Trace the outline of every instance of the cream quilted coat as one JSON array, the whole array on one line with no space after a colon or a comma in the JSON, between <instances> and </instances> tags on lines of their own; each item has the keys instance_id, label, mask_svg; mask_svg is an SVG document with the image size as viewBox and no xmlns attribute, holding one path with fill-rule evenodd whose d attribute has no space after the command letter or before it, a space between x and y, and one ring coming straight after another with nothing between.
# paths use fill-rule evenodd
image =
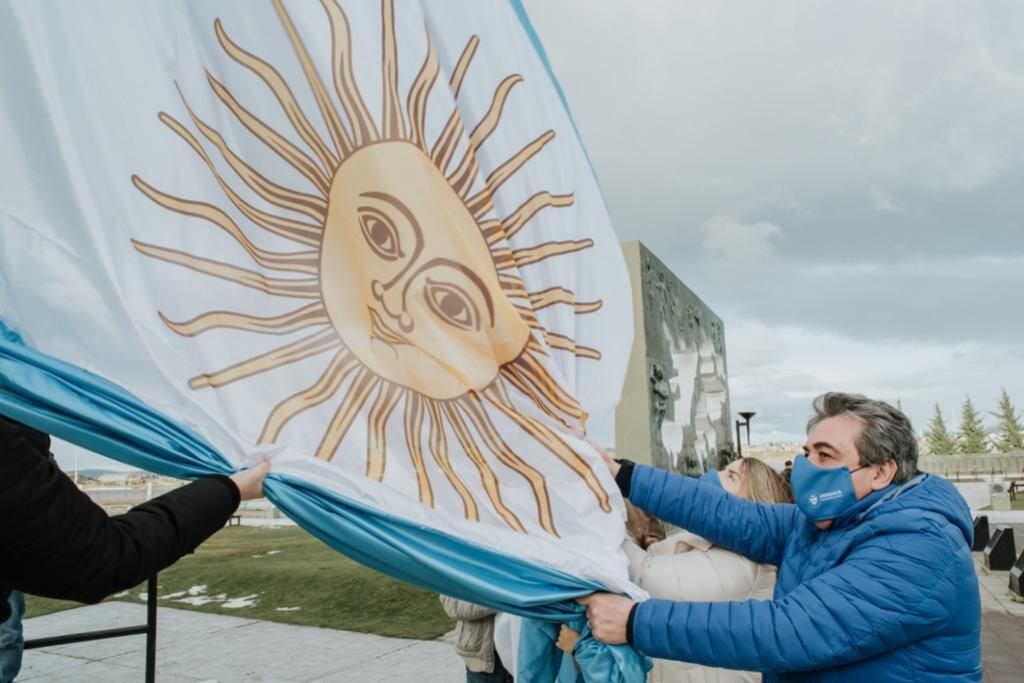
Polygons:
<instances>
[{"instance_id":1,"label":"cream quilted coat","mask_svg":"<svg viewBox=\"0 0 1024 683\"><path fill-rule=\"evenodd\" d=\"M705 539L683 530L653 544L645 551L629 540L623 546L630 559L630 575L632 580L650 593L652 598L681 601L740 601L750 599L771 599L776 581L776 567L769 565L760 565L730 551L715 546ZM761 674L712 668L679 661L656 660L648 681L654 683L731 683L761 681Z\"/></svg>"}]
</instances>

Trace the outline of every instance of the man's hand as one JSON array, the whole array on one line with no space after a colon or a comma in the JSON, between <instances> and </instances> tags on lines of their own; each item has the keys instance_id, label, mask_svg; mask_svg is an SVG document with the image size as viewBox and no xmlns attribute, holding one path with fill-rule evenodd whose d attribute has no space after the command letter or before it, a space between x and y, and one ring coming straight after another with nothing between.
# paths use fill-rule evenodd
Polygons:
<instances>
[{"instance_id":1,"label":"man's hand","mask_svg":"<svg viewBox=\"0 0 1024 683\"><path fill-rule=\"evenodd\" d=\"M239 471L234 474L230 477L238 487L241 501L263 497L263 485L265 477L270 469L270 462L265 459L256 467Z\"/></svg>"},{"instance_id":2,"label":"man's hand","mask_svg":"<svg viewBox=\"0 0 1024 683\"><path fill-rule=\"evenodd\" d=\"M608 593L595 593L586 597L577 599L577 602L587 606L586 616L592 632L595 638L611 645L627 643L627 621L635 601L625 597Z\"/></svg>"}]
</instances>

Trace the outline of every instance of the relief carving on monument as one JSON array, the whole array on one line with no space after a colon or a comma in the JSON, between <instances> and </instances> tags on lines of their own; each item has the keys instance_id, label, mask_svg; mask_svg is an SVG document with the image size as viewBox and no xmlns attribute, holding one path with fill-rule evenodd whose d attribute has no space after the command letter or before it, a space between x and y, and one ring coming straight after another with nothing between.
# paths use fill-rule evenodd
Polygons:
<instances>
[{"instance_id":1,"label":"relief carving on monument","mask_svg":"<svg viewBox=\"0 0 1024 683\"><path fill-rule=\"evenodd\" d=\"M643 334L638 336L642 343L649 422L649 445L652 464L669 470L696 476L709 469L721 467L733 457L723 323L703 302L642 245L637 245L638 266L641 291Z\"/></svg>"}]
</instances>

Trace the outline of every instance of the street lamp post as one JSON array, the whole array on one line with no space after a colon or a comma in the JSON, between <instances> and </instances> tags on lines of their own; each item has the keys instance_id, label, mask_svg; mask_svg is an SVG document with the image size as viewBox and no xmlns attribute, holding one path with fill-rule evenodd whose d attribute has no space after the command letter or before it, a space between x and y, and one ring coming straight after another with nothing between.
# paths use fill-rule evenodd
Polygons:
<instances>
[{"instance_id":1,"label":"street lamp post","mask_svg":"<svg viewBox=\"0 0 1024 683\"><path fill-rule=\"evenodd\" d=\"M742 457L742 452L740 427L745 425L747 434L748 448L750 445L750 421L756 414L755 412L749 411L737 413L744 419L742 420L736 420L736 444L737 458Z\"/></svg>"}]
</instances>

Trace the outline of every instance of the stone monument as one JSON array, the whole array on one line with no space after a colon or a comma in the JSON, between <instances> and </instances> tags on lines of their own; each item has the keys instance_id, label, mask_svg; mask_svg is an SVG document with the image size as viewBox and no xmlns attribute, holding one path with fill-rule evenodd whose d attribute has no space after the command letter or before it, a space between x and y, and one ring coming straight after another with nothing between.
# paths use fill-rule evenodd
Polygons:
<instances>
[{"instance_id":1,"label":"stone monument","mask_svg":"<svg viewBox=\"0 0 1024 683\"><path fill-rule=\"evenodd\" d=\"M989 483L990 501L992 511L1010 511L1012 507L1008 489L1004 482L993 482Z\"/></svg>"},{"instance_id":2,"label":"stone monument","mask_svg":"<svg viewBox=\"0 0 1024 683\"><path fill-rule=\"evenodd\" d=\"M694 475L722 466L734 457L728 390L723 322L656 257L639 242L628 242L623 247L633 289L634 341L621 400L615 415L615 449L620 456L680 473Z\"/></svg>"}]
</instances>

